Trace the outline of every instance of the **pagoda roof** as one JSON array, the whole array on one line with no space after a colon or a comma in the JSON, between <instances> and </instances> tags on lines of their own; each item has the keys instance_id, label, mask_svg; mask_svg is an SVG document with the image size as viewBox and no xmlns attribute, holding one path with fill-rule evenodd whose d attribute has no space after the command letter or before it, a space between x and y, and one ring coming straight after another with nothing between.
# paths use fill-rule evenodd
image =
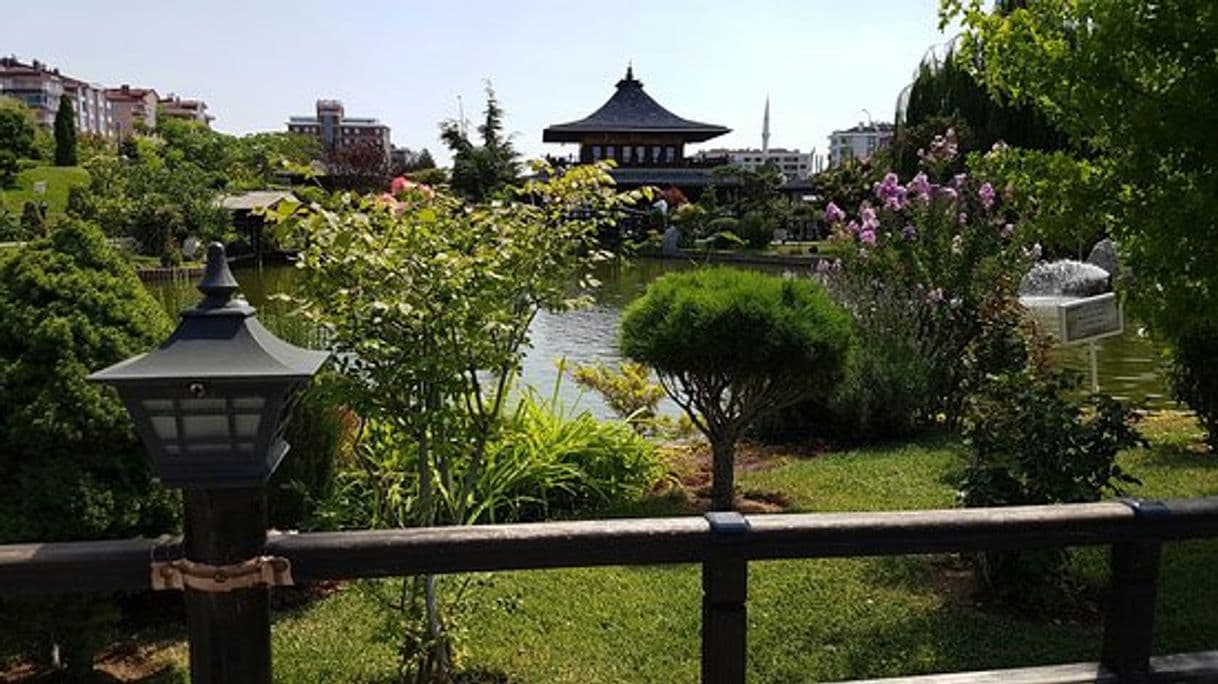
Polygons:
<instances>
[{"instance_id":1,"label":"pagoda roof","mask_svg":"<svg viewBox=\"0 0 1218 684\"><path fill-rule=\"evenodd\" d=\"M700 142L731 132L727 127L684 119L665 109L643 90L643 84L634 78L632 67L628 67L625 77L616 84L616 92L598 109L590 115L580 120L549 126L543 132L543 142L579 142L585 135L600 133L644 133L677 134L689 142Z\"/></svg>"}]
</instances>

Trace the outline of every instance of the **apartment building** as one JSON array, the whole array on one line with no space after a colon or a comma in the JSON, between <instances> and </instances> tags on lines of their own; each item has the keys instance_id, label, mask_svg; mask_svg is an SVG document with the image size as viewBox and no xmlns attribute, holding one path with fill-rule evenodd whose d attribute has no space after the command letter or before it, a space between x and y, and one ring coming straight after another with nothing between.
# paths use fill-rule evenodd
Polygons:
<instances>
[{"instance_id":1,"label":"apartment building","mask_svg":"<svg viewBox=\"0 0 1218 684\"><path fill-rule=\"evenodd\" d=\"M384 161L388 164L391 152L390 127L373 118L347 117L342 103L337 100L321 99L315 103L316 116L292 116L287 123L288 132L314 136L318 138L327 151L333 152L346 148L361 146L367 146L383 151Z\"/></svg>"},{"instance_id":2,"label":"apartment building","mask_svg":"<svg viewBox=\"0 0 1218 684\"><path fill-rule=\"evenodd\" d=\"M117 88L109 88L104 92L110 104L112 117L114 121L116 134L121 138L130 138L140 125L149 130L155 129L157 121L157 113L159 98L155 90L150 88L134 88L126 83Z\"/></svg>"},{"instance_id":3,"label":"apartment building","mask_svg":"<svg viewBox=\"0 0 1218 684\"><path fill-rule=\"evenodd\" d=\"M47 127L53 126L61 98L66 95L70 98L75 114L77 131L82 134L110 136L115 132L112 110L104 89L98 85L62 74L59 69L50 67L36 59L24 64L14 56L0 58L0 93L21 101L33 111L38 124Z\"/></svg>"},{"instance_id":4,"label":"apartment building","mask_svg":"<svg viewBox=\"0 0 1218 684\"><path fill-rule=\"evenodd\" d=\"M184 99L171 92L168 96L159 100L159 115L169 118L174 118L195 121L209 127L214 117L207 113L207 105L204 101L195 99Z\"/></svg>"},{"instance_id":5,"label":"apartment building","mask_svg":"<svg viewBox=\"0 0 1218 684\"><path fill-rule=\"evenodd\" d=\"M890 142L894 133L893 124L882 122L861 123L849 129L833 131L830 136L830 166L836 166L846 159L867 159L883 146Z\"/></svg>"}]
</instances>

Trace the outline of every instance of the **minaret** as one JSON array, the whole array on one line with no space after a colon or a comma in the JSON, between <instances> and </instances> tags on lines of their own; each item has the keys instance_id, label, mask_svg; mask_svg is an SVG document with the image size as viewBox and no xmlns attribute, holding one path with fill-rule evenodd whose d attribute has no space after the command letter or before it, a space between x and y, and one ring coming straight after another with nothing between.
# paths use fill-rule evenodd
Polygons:
<instances>
[{"instance_id":1,"label":"minaret","mask_svg":"<svg viewBox=\"0 0 1218 684\"><path fill-rule=\"evenodd\" d=\"M765 104L763 120L762 141L762 155L763 161L768 161L768 151L770 132L770 104L768 95L767 95Z\"/></svg>"}]
</instances>

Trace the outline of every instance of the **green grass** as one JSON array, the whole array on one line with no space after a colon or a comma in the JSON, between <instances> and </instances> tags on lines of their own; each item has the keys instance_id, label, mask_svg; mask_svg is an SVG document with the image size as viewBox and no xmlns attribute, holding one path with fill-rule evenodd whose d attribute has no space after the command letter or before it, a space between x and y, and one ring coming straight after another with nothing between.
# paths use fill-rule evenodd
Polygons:
<instances>
[{"instance_id":1,"label":"green grass","mask_svg":"<svg viewBox=\"0 0 1218 684\"><path fill-rule=\"evenodd\" d=\"M66 207L69 189L74 186L87 184L89 180L89 173L82 167L37 166L20 171L17 176L15 186L11 188L0 190L0 207L19 214L27 201L45 201L48 205L48 214L62 214ZM34 184L41 181L47 182L46 194L39 196L34 193Z\"/></svg>"},{"instance_id":2,"label":"green grass","mask_svg":"<svg viewBox=\"0 0 1218 684\"><path fill-rule=\"evenodd\" d=\"M1094 603L1106 578L1107 550L1086 549L1074 554L1074 574L1090 588L1091 603L1035 616L975 604L973 596L952 583L968 575L952 557L906 557L760 562L749 565L749 682L807 682L1095 660L1101 631ZM699 666L700 576L695 566L524 571L477 575L460 618L460 664L467 675L499 675L511 682L697 682ZM962 446L953 439L937 438L786 461L774 469L741 473L744 491L782 493L797 511L916 509L952 506L954 493L947 476L961 464ZM277 682L389 682L396 676L395 645L387 635L375 597L363 585L349 584L341 591L306 608L277 613L272 632ZM1156 634L1157 653L1218 649L1218 572L1218 541L1171 543L1165 552ZM1144 425L1152 446L1123 454L1121 464L1145 482L1132 494L1168 497L1218 494L1218 458L1195 449L1199 433L1193 420L1169 416ZM641 501L635 514L673 515L682 513L678 497ZM176 672L161 675L155 681L185 681L185 647L180 643L159 656L180 663ZM444 578L447 587L468 578Z\"/></svg>"}]
</instances>

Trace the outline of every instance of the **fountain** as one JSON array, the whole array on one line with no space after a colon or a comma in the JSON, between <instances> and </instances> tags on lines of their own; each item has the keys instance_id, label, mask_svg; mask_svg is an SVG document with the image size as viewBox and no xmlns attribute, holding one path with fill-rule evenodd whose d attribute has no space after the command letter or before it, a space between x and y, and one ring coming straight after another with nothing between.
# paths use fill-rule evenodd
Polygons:
<instances>
[{"instance_id":1,"label":"fountain","mask_svg":"<svg viewBox=\"0 0 1218 684\"><path fill-rule=\"evenodd\" d=\"M1022 279L1019 288L1019 297L1086 297L1101 294L1110 290L1110 272L1094 264L1074 260L1064 259L1050 262L1040 262L1034 265Z\"/></svg>"}]
</instances>

